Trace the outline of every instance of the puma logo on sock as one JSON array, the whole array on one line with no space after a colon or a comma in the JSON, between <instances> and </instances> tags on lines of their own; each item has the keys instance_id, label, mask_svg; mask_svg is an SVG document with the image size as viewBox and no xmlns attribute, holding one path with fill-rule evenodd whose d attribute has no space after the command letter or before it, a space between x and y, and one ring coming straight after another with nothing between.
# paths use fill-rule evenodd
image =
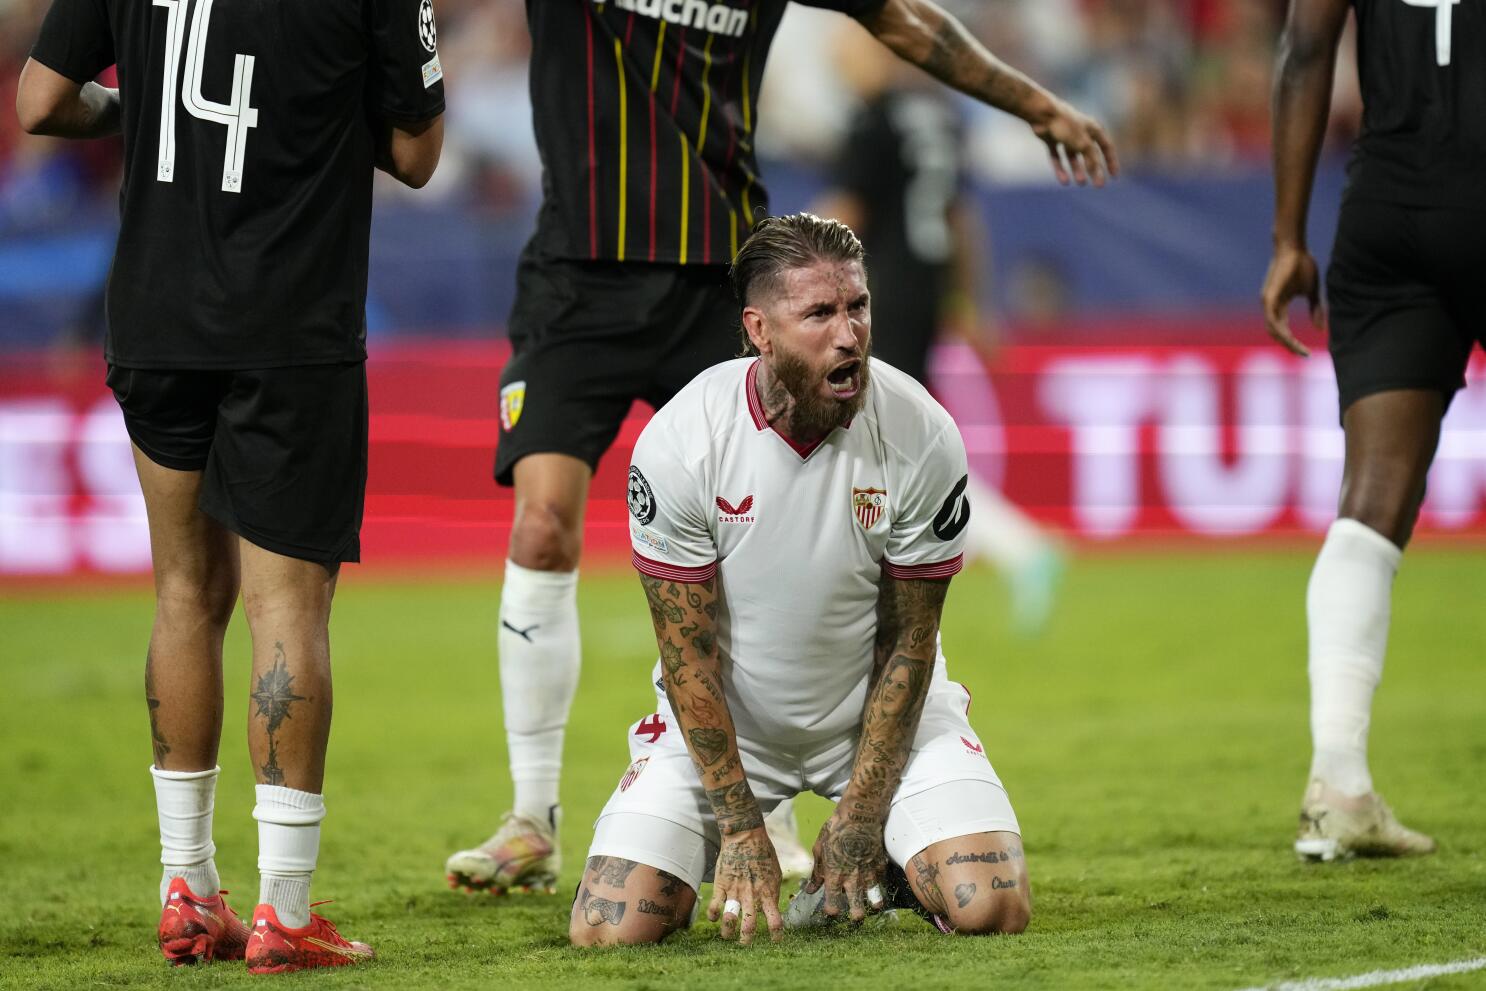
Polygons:
<instances>
[{"instance_id":1,"label":"puma logo on sock","mask_svg":"<svg viewBox=\"0 0 1486 991\"><path fill-rule=\"evenodd\" d=\"M523 630L516 627L502 618L501 626L520 636L529 643L533 642L531 637L530 632L536 629L541 624L534 624Z\"/></svg>"}]
</instances>

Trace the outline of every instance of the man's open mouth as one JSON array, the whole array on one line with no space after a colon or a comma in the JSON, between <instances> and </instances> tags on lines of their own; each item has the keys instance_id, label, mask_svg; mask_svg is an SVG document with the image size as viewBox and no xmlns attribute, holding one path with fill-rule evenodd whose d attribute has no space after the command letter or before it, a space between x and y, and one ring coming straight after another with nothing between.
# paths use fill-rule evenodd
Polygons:
<instances>
[{"instance_id":1,"label":"man's open mouth","mask_svg":"<svg viewBox=\"0 0 1486 991\"><path fill-rule=\"evenodd\" d=\"M861 360L854 359L837 366L827 374L827 381L834 394L841 398L848 398L856 393L859 387L859 376L862 366Z\"/></svg>"}]
</instances>

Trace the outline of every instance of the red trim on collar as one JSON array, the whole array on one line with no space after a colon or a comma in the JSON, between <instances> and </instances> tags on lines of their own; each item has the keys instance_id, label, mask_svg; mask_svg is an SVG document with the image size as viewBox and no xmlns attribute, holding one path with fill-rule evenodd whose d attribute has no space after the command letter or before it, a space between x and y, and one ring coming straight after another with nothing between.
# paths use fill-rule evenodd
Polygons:
<instances>
[{"instance_id":1,"label":"red trim on collar","mask_svg":"<svg viewBox=\"0 0 1486 991\"><path fill-rule=\"evenodd\" d=\"M745 381L745 388L749 411L758 432L769 428L803 459L807 458L831 435L829 434L808 445L801 445L767 421L756 385L758 373L762 358L757 358L749 368ZM852 420L843 425L845 429L850 429Z\"/></svg>"},{"instance_id":2,"label":"red trim on collar","mask_svg":"<svg viewBox=\"0 0 1486 991\"><path fill-rule=\"evenodd\" d=\"M745 389L749 411L751 415L756 428L761 431L769 427L760 401L757 394L756 384L761 358L757 358L750 366L747 373L745 383Z\"/></svg>"}]
</instances>

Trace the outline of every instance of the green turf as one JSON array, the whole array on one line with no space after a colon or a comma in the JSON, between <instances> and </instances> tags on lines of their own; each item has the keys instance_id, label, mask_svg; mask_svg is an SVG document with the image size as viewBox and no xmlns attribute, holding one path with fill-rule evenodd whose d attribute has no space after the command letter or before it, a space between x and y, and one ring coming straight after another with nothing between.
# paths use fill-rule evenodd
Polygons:
<instances>
[{"instance_id":1,"label":"green turf","mask_svg":"<svg viewBox=\"0 0 1486 991\"><path fill-rule=\"evenodd\" d=\"M1374 772L1405 820L1440 837L1441 853L1419 861L1300 866L1288 850L1308 756L1302 603L1311 553L1091 558L1074 565L1053 631L1035 644L1010 639L1000 585L982 572L955 580L944 636L952 672L975 692L972 719L1011 792L1023 825L1035 900L1033 927L1021 938L945 939L912 919L891 932L792 936L777 946L724 945L706 922L662 948L582 953L565 947L566 897L472 898L443 888L443 856L485 836L508 801L494 643L495 585L477 580L388 583L348 574L334 620L337 692L324 845L315 892L348 934L375 943L380 959L365 967L287 979L341 987L801 988L818 987L1234 988L1303 976L1336 975L1486 955L1486 718L1486 613L1481 606L1486 564L1479 552L1412 552L1397 585L1391 660L1374 716ZM215 986L249 980L239 964L167 971L153 946L157 848L140 669L151 615L147 593L119 591L82 596L54 593L0 599L0 672L5 696L0 745L0 987ZM584 673L567 744L564 886L574 883L593 817L627 764L623 728L649 710L652 640L637 581L621 574L583 579ZM256 892L252 781L245 751L246 636L238 620L229 643L228 724L217 803L218 862L235 904L249 911ZM1434 980L1432 988L1482 987L1486 973ZM824 802L801 805L807 827L820 823Z\"/></svg>"}]
</instances>

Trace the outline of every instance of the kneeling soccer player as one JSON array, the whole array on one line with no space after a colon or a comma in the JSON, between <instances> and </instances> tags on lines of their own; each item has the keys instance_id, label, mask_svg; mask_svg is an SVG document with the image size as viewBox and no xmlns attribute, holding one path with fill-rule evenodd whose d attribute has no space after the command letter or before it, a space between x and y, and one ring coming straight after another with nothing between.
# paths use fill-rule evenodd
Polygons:
<instances>
[{"instance_id":1,"label":"kneeling soccer player","mask_svg":"<svg viewBox=\"0 0 1486 991\"><path fill-rule=\"evenodd\" d=\"M601 815L571 916L570 939L579 945L656 942L687 923L702 881L716 882L708 918L721 920L723 937L751 941L762 916L775 936L785 924L777 908L781 872L762 818L776 804L808 789L839 802L815 844L815 872L808 885L826 917L858 920L893 903L912 904L946 931L979 934L1022 931L1030 915L1027 875L1015 812L966 717L969 693L948 679L938 645L940 614L951 576L959 570L967 516L965 451L957 429L945 411L909 376L870 358L869 295L861 245L847 226L805 214L762 221L735 259L732 278L752 356L704 372L655 415L637 443L627 492L635 563L646 591L660 651L658 711L630 728L633 762ZM895 890L886 874L899 867L912 890Z\"/></svg>"},{"instance_id":2,"label":"kneeling soccer player","mask_svg":"<svg viewBox=\"0 0 1486 991\"><path fill-rule=\"evenodd\" d=\"M357 560L368 462L365 299L374 164L411 186L423 186L436 166L442 143L443 92L431 0L351 0L339 4L291 0L54 0L19 84L17 103L23 125L31 132L83 139L123 132L125 152L120 232L108 286L107 380L123 410L148 516L157 604L143 678L154 749L153 775L162 850L160 950L171 964L243 958L255 974L350 964L372 958L371 947L344 939L329 921L310 911L309 892L325 810L322 788L333 704L328 624L340 563ZM253 644L248 743L256 773L261 890L250 931L221 898L212 829L223 707L222 642L240 590ZM112 63L118 66L118 91L91 81Z\"/></svg>"}]
</instances>

